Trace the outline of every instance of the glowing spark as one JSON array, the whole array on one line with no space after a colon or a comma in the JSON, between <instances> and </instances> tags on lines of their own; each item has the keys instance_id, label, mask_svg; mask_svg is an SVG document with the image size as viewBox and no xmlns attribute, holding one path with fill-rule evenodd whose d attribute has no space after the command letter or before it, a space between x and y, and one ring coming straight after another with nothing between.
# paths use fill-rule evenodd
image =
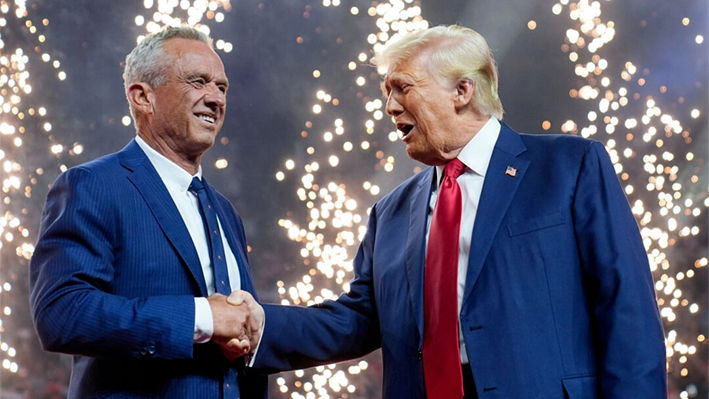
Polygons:
<instances>
[{"instance_id":1,"label":"glowing spark","mask_svg":"<svg viewBox=\"0 0 709 399\"><path fill-rule=\"evenodd\" d=\"M288 237L301 245L300 253L306 273L294 286L288 287L282 282L277 283L282 304L311 305L329 299L336 299L341 291L348 292L352 269L352 257L366 230L367 209L361 208L358 203L372 203L371 196L377 197L381 192L380 186L367 181L362 184L363 191L355 187L348 187L343 183L334 182L324 174L348 164L357 147L365 153L373 147L372 140L362 140L357 130L348 131L342 118L330 118L336 99L324 89L318 89L315 94L318 102L311 107L316 121L332 120L324 123L330 126L313 135L309 132L300 135L308 140L318 137L322 139L307 148L306 153L314 160L306 161L298 180L303 185L296 189L297 196L308 211L304 221L281 219L278 224L285 229ZM363 359L355 367L335 366L319 367L311 374L312 381L302 381L306 372L295 372L296 379L290 387L286 378L277 379L280 392L289 393L292 398L322 398L345 391L351 393L357 391L357 381L353 378L369 366ZM368 35L367 42L375 49L391 40L395 40L409 31L427 27L429 23L421 17L421 7L400 0L374 3L365 12L376 20L379 31ZM364 110L369 116L364 123L365 133L374 135L377 122L384 119L383 103L379 96L379 81L354 72L358 69L358 62L350 61L347 68L356 87L371 94L371 99L362 102ZM396 164L394 157L377 150L373 166L391 172ZM284 162L288 171L275 174L278 181L284 180L287 174L299 170L291 159ZM313 276L325 277L327 284L336 286L317 289L312 281ZM370 52L359 52L354 58L360 63L367 63ZM313 77L317 78L328 72L325 67L314 70ZM389 132L386 137L393 142L399 139L397 132ZM349 13L356 15L363 11L353 6ZM327 0L322 4L326 7L337 5ZM313 122L307 122L306 127L313 131ZM330 165L328 169L319 166Z\"/></svg>"},{"instance_id":2,"label":"glowing spark","mask_svg":"<svg viewBox=\"0 0 709 399\"><path fill-rule=\"evenodd\" d=\"M26 261L30 259L34 251L34 245L28 240L32 232L25 225L24 216L28 214L25 202L32 197L33 188L38 184L37 176L44 172L44 168L32 168L22 164L25 157L24 135L27 131L51 133L54 125L45 119L48 110L36 103L45 95L41 91L35 96L26 96L34 92L31 82L35 75L56 76L60 81L68 78L65 71L55 71L61 66L61 62L44 49L45 36L41 33L50 22L46 17L38 26L29 18L29 13L23 0L0 4L0 58L0 113L4 113L0 127L0 133L13 146L5 146L0 152L2 162L2 201L5 206L0 217L0 247L3 251L2 277L7 278L14 274L26 272L13 270L17 268L26 269ZM13 331L7 330L0 318L0 358L3 369L16 374L22 368L15 360L18 351L10 343ZM3 39L16 33L8 28L8 19L19 19L28 32L27 41L34 42L29 48L7 48ZM65 145L56 142L54 135L47 135L49 152L60 158ZM11 294L12 284L5 280L0 291L4 297ZM13 309L7 305L2 307L2 315L10 318L13 314ZM76 143L70 147L77 149L72 154L81 153L81 145ZM52 162L56 157L46 157Z\"/></svg>"},{"instance_id":3,"label":"glowing spark","mask_svg":"<svg viewBox=\"0 0 709 399\"><path fill-rule=\"evenodd\" d=\"M696 186L699 180L693 177L688 181L681 180L681 170L690 166L676 164L674 152L685 152L687 162L692 162L695 156L685 148L691 143L690 130L663 109L668 107L662 99L639 95L639 88L645 84L645 78L636 79L637 86L630 89L637 92L630 98L627 87L614 85L614 79L605 72L610 62L617 63L621 60L603 60L598 53L602 46L610 42L614 34L613 22L604 23L600 17L601 2L580 1L574 2L562 1L551 8L554 15L560 15L567 4L574 28L567 30L564 51L570 51L574 56L569 59L575 63L576 74L589 82L580 89L571 91L572 96L593 102L595 97L588 95L590 89L603 94L597 102L597 111L588 112L589 125L581 123L581 136L592 137L602 130L607 134L596 139L604 140L621 179L638 183L643 190L626 183L625 190L641 228L641 232L654 276L660 310L667 332L667 357L669 375L676 373L685 378L689 373L689 368L677 366L687 362L687 356L695 353L694 346L684 343L695 338L691 336L680 336L674 327L680 317L687 317L700 311L700 306L689 301L680 287L681 282L694 276L694 269L675 263L670 248L682 239L699 232L700 216L709 205L705 200L704 209L692 206L698 198L695 193L707 190ZM631 85L639 67L627 60L620 75L621 80ZM644 102L644 113L637 115L622 109L634 102ZM575 122L569 120L562 125L562 131L575 133ZM614 148L622 141L627 147L623 152L624 158L619 157ZM700 116L700 111L695 108L689 114L694 120ZM695 270L703 266L701 259L694 263ZM604 88L596 87L598 76ZM703 37L696 36L697 43L702 43ZM682 23L686 26L690 21L686 17ZM680 396L689 397L685 390ZM704 342L701 334L697 342ZM662 85L660 92L666 91ZM644 143L654 144L647 147Z\"/></svg>"}]
</instances>

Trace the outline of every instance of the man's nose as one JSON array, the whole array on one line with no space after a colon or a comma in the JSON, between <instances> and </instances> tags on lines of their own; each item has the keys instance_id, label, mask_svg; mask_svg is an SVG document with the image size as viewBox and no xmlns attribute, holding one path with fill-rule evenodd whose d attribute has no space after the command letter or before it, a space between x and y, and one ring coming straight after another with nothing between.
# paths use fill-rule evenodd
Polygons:
<instances>
[{"instance_id":1,"label":"man's nose","mask_svg":"<svg viewBox=\"0 0 709 399\"><path fill-rule=\"evenodd\" d=\"M213 83L207 84L207 93L204 98L205 102L209 105L213 105L219 108L225 107L226 101L226 94L220 87Z\"/></svg>"},{"instance_id":2,"label":"man's nose","mask_svg":"<svg viewBox=\"0 0 709 399\"><path fill-rule=\"evenodd\" d=\"M393 94L390 94L387 100L386 107L385 109L387 114L391 116L396 116L402 113L404 110L400 103L394 98Z\"/></svg>"}]
</instances>

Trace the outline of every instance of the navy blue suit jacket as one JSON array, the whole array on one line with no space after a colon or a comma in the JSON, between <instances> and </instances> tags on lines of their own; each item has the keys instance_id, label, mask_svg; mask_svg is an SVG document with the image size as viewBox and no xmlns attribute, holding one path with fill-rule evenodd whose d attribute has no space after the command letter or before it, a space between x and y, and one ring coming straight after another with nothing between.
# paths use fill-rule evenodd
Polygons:
<instances>
[{"instance_id":1,"label":"navy blue suit jacket","mask_svg":"<svg viewBox=\"0 0 709 399\"><path fill-rule=\"evenodd\" d=\"M71 169L59 176L49 192L41 223L38 242L31 263L31 306L39 338L45 349L75 355L68 398L237 398L239 390L243 398L266 398L266 378L245 375L242 361L228 362L214 343L192 344L195 313L194 298L208 294L198 256L188 231L164 184L145 154L133 139L122 151ZM209 186L226 237L239 265L242 288L255 296L246 251L245 236L241 220L227 199Z\"/></svg>"},{"instance_id":2,"label":"navy blue suit jacket","mask_svg":"<svg viewBox=\"0 0 709 399\"><path fill-rule=\"evenodd\" d=\"M480 399L567 399L627 398L662 399L666 398L665 351L664 338L647 257L635 221L603 144L567 135L520 135L503 124L487 171L473 231L460 323ZM296 369L357 357L381 346L383 359L383 398L425 399L422 358L423 324L423 285L426 224L434 170L428 167L402 184L372 207L367 231L353 263L355 276L348 294L311 308L265 305L267 323L254 366L270 370ZM515 177L506 174L507 166L517 169Z\"/></svg>"}]
</instances>

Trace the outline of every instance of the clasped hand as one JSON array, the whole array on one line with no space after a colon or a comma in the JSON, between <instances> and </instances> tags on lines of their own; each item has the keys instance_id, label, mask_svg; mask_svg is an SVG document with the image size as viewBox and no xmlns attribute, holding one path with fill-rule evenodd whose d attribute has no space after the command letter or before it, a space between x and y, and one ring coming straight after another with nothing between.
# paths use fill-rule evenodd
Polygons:
<instances>
[{"instance_id":1,"label":"clasped hand","mask_svg":"<svg viewBox=\"0 0 709 399\"><path fill-rule=\"evenodd\" d=\"M221 294L215 293L207 298L212 312L214 330L212 340L219 345L227 359L231 361L253 352L256 348L260 339L265 318L263 309L247 291L235 290L227 297Z\"/></svg>"}]
</instances>

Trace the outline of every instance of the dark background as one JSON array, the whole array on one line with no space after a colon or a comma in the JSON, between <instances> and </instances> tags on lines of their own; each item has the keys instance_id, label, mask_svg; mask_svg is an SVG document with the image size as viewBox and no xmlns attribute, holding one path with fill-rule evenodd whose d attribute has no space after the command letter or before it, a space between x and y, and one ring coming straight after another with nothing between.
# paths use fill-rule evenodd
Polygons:
<instances>
[{"instance_id":1,"label":"dark background","mask_svg":"<svg viewBox=\"0 0 709 399\"><path fill-rule=\"evenodd\" d=\"M697 348L683 363L680 354L669 356L671 399L686 391L689 397L709 398L706 336L707 332L707 126L707 50L709 6L705 0L649 0L601 1L602 22L614 21L616 37L596 52L610 64L604 74L613 81L607 89L628 88L629 105L606 114L622 119L614 135L607 135L597 100L587 101L571 97L569 92L589 83L574 73L575 63L562 48L567 29L579 29L565 5L560 16L551 12L554 1L497 0L465 1L417 1L430 25L460 23L485 35L498 63L505 122L519 132L560 133L563 122L573 120L578 127L571 134L590 124L586 115L594 109L599 115L599 132L592 137L605 143L610 138L636 152L623 166L635 188L628 200L642 200L654 219L645 227L667 229L657 192L644 189L651 175L643 171L643 155L673 152L675 159L664 164L678 167L674 182L682 183L677 231L668 233L670 244L664 249L654 240L650 249L658 249L670 265L653 273L658 281L663 274L675 278L683 298L700 306L695 314L685 304L675 307L676 320L665 319L667 332L675 331L679 343ZM320 162L318 181L344 183L366 221L365 209L421 166L407 158L401 144L386 139L393 126L386 117L376 123L373 134L366 133L363 122L372 116L364 110L364 103L381 97L375 70L357 59L358 53L372 54L366 36L379 31L367 10L379 3L354 0L335 8L316 1L232 1L222 23L204 19L213 37L233 43L233 52L219 52L230 80L227 119L218 143L203 159L204 176L231 200L244 219L254 274L262 301L279 303L278 281L292 287L310 268L299 254L302 244L290 240L277 220L285 218L307 225L308 211L296 195L304 163ZM48 115L19 118L14 113L0 113L0 121L25 129L22 133L0 135L4 160L20 166L1 170L6 221L19 217L21 226L1 226L15 238L2 237L0 280L11 284L0 295L3 317L0 379L2 398L63 398L70 373L70 357L43 353L34 334L28 306L27 259L17 248L35 242L46 190L62 169L120 149L134 136L134 128L120 123L128 113L122 85L122 61L146 28L133 22L138 14L150 20L155 8L146 11L142 1L75 0L70 2L27 1L27 16L15 16L16 5L10 5L0 32L4 44L0 56L8 56L21 47L26 55L32 89L17 106L20 111L46 106ZM622 121L644 115L649 97L666 113L682 123L682 133L665 136L663 148L639 140L647 126L626 130ZM348 377L358 390L342 397L369 398L380 396L380 362L378 353L368 356L369 368L365 373ZM322 132L334 129L333 119L341 118L356 149L349 153L321 141ZM306 372L305 377L284 374L288 394L277 393L279 385L273 377L274 397L287 397L312 375ZM340 285L317 274L312 284L340 292ZM394 171L384 172L377 150L396 159ZM338 106L318 101L314 93L321 88L339 100ZM627 61L639 69L628 83L619 77ZM379 196L366 193L361 187L368 180L382 187ZM684 226L698 226L699 233L682 238L677 232ZM324 166L330 152L340 156L340 167ZM62 64L57 68L39 59L44 52ZM287 158L296 161L296 170L288 172L283 165ZM591 60L585 49L579 49L579 64ZM8 186L6 178L20 177L20 188ZM373 147L367 151L357 150L361 140L368 140ZM229 162L225 169L216 169L215 160L222 158ZM657 291L658 298L668 303L674 295ZM664 136L664 127L656 118L650 123ZM277 171L286 171L286 179L279 183L274 177ZM323 104L323 113L314 115L312 105ZM631 130L638 137L628 143L624 135ZM695 217L683 212L699 207L701 214ZM368 79L364 86L355 85L357 75ZM64 146L58 155L49 150L51 145ZM59 70L68 74L64 82L56 78ZM358 63L356 71L347 70L350 60ZM692 108L701 111L698 119L690 116ZM14 145L14 137L22 137L22 147ZM692 269L695 277L678 279ZM317 150L313 156L305 152L309 145ZM43 128L45 121L53 124L49 133ZM697 34L705 37L702 45L695 42ZM527 27L530 20L537 22L534 31ZM356 16L349 11L354 5L360 10ZM550 123L549 131L542 128L544 120ZM79 143L84 151L71 151ZM322 77L312 77L317 68ZM695 154L690 162L684 154ZM9 370L13 361L19 369Z\"/></svg>"}]
</instances>

